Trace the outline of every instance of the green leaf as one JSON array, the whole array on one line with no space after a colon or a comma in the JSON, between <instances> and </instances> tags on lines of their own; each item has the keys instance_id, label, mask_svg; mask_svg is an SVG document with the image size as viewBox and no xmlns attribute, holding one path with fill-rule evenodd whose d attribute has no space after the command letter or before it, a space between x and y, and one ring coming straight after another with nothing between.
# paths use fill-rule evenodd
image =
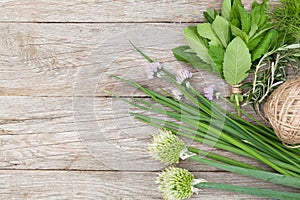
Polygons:
<instances>
[{"instance_id":1,"label":"green leaf","mask_svg":"<svg viewBox=\"0 0 300 200\"><path fill-rule=\"evenodd\" d=\"M257 30L257 34L256 32L252 37L249 38L252 40L258 37L259 36L263 35L264 36L268 30L269 30L273 27L271 26L264 26L266 27L261 27Z\"/></svg>"},{"instance_id":2,"label":"green leaf","mask_svg":"<svg viewBox=\"0 0 300 200\"><path fill-rule=\"evenodd\" d=\"M241 22L242 31L243 31L247 34L248 34L251 26L251 22L250 17L244 8L245 7L239 6L238 5L238 9Z\"/></svg>"},{"instance_id":3,"label":"green leaf","mask_svg":"<svg viewBox=\"0 0 300 200\"><path fill-rule=\"evenodd\" d=\"M239 37L235 37L228 46L227 48L224 56L223 69L225 79L228 83L232 85L236 85L243 81L248 75L248 71L250 70L251 64L251 56L247 47L243 40Z\"/></svg>"},{"instance_id":4,"label":"green leaf","mask_svg":"<svg viewBox=\"0 0 300 200\"><path fill-rule=\"evenodd\" d=\"M147 62L154 62L154 60L153 60L148 56L144 53L137 47L129 40L130 43L133 48L139 53L141 54L139 55L141 55L147 60L149 61Z\"/></svg>"},{"instance_id":5,"label":"green leaf","mask_svg":"<svg viewBox=\"0 0 300 200\"><path fill-rule=\"evenodd\" d=\"M203 14L205 18L207 21L207 22L211 23L216 19L214 18L218 15L218 11L216 10L209 9L205 12L203 12Z\"/></svg>"},{"instance_id":6,"label":"green leaf","mask_svg":"<svg viewBox=\"0 0 300 200\"><path fill-rule=\"evenodd\" d=\"M252 9L250 10L252 10L256 7L260 5L256 0L252 3Z\"/></svg>"},{"instance_id":7,"label":"green leaf","mask_svg":"<svg viewBox=\"0 0 300 200\"><path fill-rule=\"evenodd\" d=\"M233 0L233 3L231 11L231 20L235 20L235 25L240 28L240 20L239 7L242 7L243 6L240 0Z\"/></svg>"},{"instance_id":8,"label":"green leaf","mask_svg":"<svg viewBox=\"0 0 300 200\"><path fill-rule=\"evenodd\" d=\"M209 45L219 46L223 46L222 45L220 41L214 32L212 28L212 25L209 23L200 23L202 24L198 24L197 27L198 34L202 37L206 38L210 40Z\"/></svg>"},{"instance_id":9,"label":"green leaf","mask_svg":"<svg viewBox=\"0 0 300 200\"><path fill-rule=\"evenodd\" d=\"M192 53L186 50L190 50L191 49L187 46L181 46L173 49L172 50L172 51L175 57L178 61L181 61L189 64L198 69L201 69L211 72L213 71L212 66L204 62L194 53Z\"/></svg>"},{"instance_id":10,"label":"green leaf","mask_svg":"<svg viewBox=\"0 0 300 200\"><path fill-rule=\"evenodd\" d=\"M232 19L231 23L229 24L236 26L236 27L240 27L240 21L237 19Z\"/></svg>"},{"instance_id":11,"label":"green leaf","mask_svg":"<svg viewBox=\"0 0 300 200\"><path fill-rule=\"evenodd\" d=\"M258 29L258 28L257 24L253 23L252 23L249 33L249 38L252 38Z\"/></svg>"},{"instance_id":12,"label":"green leaf","mask_svg":"<svg viewBox=\"0 0 300 200\"><path fill-rule=\"evenodd\" d=\"M271 48L272 48L278 37L278 32L276 30L272 29L270 30L269 30L257 47L253 52L252 55L252 61L254 61L259 58L264 54Z\"/></svg>"},{"instance_id":13,"label":"green leaf","mask_svg":"<svg viewBox=\"0 0 300 200\"><path fill-rule=\"evenodd\" d=\"M243 39L243 41L247 44L249 40L248 35L244 32L235 26L231 25L230 28L231 26L231 31L232 35L237 36L238 36Z\"/></svg>"},{"instance_id":14,"label":"green leaf","mask_svg":"<svg viewBox=\"0 0 300 200\"><path fill-rule=\"evenodd\" d=\"M266 171L259 170L253 169L249 169L242 167L222 163L196 156L191 156L190 159L207 165L215 167L220 169L247 176L267 181L292 187L296 188L300 188L300 182L299 178L288 176L286 176L279 174ZM195 152L198 153L199 149L192 149L194 153Z\"/></svg>"},{"instance_id":15,"label":"green leaf","mask_svg":"<svg viewBox=\"0 0 300 200\"><path fill-rule=\"evenodd\" d=\"M215 64L216 70L223 79L223 72L222 67L223 69L223 62L225 51L222 47L218 46L210 46L209 50L208 51L209 54L211 59L214 63Z\"/></svg>"},{"instance_id":16,"label":"green leaf","mask_svg":"<svg viewBox=\"0 0 300 200\"><path fill-rule=\"evenodd\" d=\"M267 20L267 14L266 3L264 2L260 4L255 6L251 11L250 14L251 23L253 24L255 23L259 27L265 24Z\"/></svg>"},{"instance_id":17,"label":"green leaf","mask_svg":"<svg viewBox=\"0 0 300 200\"><path fill-rule=\"evenodd\" d=\"M184 29L184 34L185 40L186 42L189 46L197 55L200 59L209 64L211 64L211 61L208 53L208 49L205 45L204 41L199 37L197 32L197 28L193 26L190 26Z\"/></svg>"},{"instance_id":18,"label":"green leaf","mask_svg":"<svg viewBox=\"0 0 300 200\"><path fill-rule=\"evenodd\" d=\"M247 45L249 50L251 51L255 50L255 49L260 42L263 38L265 36L261 35L259 36L252 40L251 39Z\"/></svg>"},{"instance_id":19,"label":"green leaf","mask_svg":"<svg viewBox=\"0 0 300 200\"><path fill-rule=\"evenodd\" d=\"M217 16L212 24L212 28L215 33L218 37L224 47L226 48L228 43L229 43L230 39L229 24L229 22L224 18L220 16Z\"/></svg>"},{"instance_id":20,"label":"green leaf","mask_svg":"<svg viewBox=\"0 0 300 200\"><path fill-rule=\"evenodd\" d=\"M221 7L222 15L226 20L231 21L231 0L224 0L222 4L222 9Z\"/></svg>"},{"instance_id":21,"label":"green leaf","mask_svg":"<svg viewBox=\"0 0 300 200\"><path fill-rule=\"evenodd\" d=\"M206 188L221 190L236 192L243 194L253 195L256 196L265 197L273 199L279 199L284 200L291 199L296 200L300 200L300 196L299 193L291 192L285 192L278 190L272 190L260 188L256 188L245 186L233 185L216 183L208 182L201 182L193 186L201 189Z\"/></svg>"}]
</instances>

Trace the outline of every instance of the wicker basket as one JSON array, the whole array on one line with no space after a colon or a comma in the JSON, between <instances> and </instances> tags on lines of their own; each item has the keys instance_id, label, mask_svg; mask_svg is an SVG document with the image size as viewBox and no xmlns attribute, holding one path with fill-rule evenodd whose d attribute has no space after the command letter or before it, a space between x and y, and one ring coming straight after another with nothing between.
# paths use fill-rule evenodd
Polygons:
<instances>
[{"instance_id":1,"label":"wicker basket","mask_svg":"<svg viewBox=\"0 0 300 200\"><path fill-rule=\"evenodd\" d=\"M296 148L300 147L300 76L287 82L283 84L272 93L268 99L268 100L264 107L264 111L266 116L268 117L269 121L277 135L285 145L292 148Z\"/></svg>"}]
</instances>

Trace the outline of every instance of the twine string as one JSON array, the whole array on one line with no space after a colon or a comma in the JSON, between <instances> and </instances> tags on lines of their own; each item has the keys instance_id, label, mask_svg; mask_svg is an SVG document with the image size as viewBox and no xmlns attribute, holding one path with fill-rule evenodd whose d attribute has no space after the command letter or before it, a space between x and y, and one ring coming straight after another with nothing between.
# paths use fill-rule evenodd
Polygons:
<instances>
[{"instance_id":1,"label":"twine string","mask_svg":"<svg viewBox=\"0 0 300 200\"><path fill-rule=\"evenodd\" d=\"M241 87L240 89L241 85L241 84L237 85L232 85L231 88L231 93L234 94L241 94L242 92Z\"/></svg>"},{"instance_id":2,"label":"twine string","mask_svg":"<svg viewBox=\"0 0 300 200\"><path fill-rule=\"evenodd\" d=\"M300 148L300 87L300 76L296 78L288 81L277 88L269 97L264 107L264 112L278 137L286 147L291 148Z\"/></svg>"}]
</instances>

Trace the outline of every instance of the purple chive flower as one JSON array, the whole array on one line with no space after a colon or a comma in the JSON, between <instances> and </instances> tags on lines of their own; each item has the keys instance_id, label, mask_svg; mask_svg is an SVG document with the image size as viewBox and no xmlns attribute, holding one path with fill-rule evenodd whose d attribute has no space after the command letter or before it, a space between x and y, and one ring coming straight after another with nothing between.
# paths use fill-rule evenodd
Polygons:
<instances>
[{"instance_id":1,"label":"purple chive flower","mask_svg":"<svg viewBox=\"0 0 300 200\"><path fill-rule=\"evenodd\" d=\"M172 94L174 98L180 101L181 99L182 101L183 95L179 90L174 88L173 90L172 88Z\"/></svg>"},{"instance_id":2,"label":"purple chive flower","mask_svg":"<svg viewBox=\"0 0 300 200\"><path fill-rule=\"evenodd\" d=\"M183 84L186 80L191 78L192 77L192 73L185 69L180 69L177 74L176 80L179 84Z\"/></svg>"},{"instance_id":3,"label":"purple chive flower","mask_svg":"<svg viewBox=\"0 0 300 200\"><path fill-rule=\"evenodd\" d=\"M210 85L204 88L204 96L209 100L213 100L213 98L214 94L217 89L215 85Z\"/></svg>"},{"instance_id":4,"label":"purple chive flower","mask_svg":"<svg viewBox=\"0 0 300 200\"><path fill-rule=\"evenodd\" d=\"M159 74L158 74L161 69L162 69L162 65L158 62L154 62L147 64L145 67L145 71L147 75L147 78L150 79L155 78L153 77L158 76L159 78Z\"/></svg>"}]
</instances>

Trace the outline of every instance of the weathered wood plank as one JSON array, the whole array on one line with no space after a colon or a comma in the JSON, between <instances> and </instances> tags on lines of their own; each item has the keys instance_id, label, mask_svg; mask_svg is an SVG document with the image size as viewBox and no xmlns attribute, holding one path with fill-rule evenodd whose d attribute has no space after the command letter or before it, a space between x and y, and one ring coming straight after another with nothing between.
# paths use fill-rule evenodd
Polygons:
<instances>
[{"instance_id":1,"label":"weathered wood plank","mask_svg":"<svg viewBox=\"0 0 300 200\"><path fill-rule=\"evenodd\" d=\"M96 172L82 171L78 172L74 171L44 171L0 170L0 196L4 199L48 199L123 199L131 200L140 199L150 200L157 199L162 199L161 194L157 189L157 185L154 183L158 174L157 172ZM292 189L272 184L259 181L228 173L202 172L193 173L196 178L203 178L212 182L226 183L267 188L277 190L290 191ZM212 199L216 200L227 199L233 200L250 199L266 199L258 197L245 195L223 191L218 191L209 189L205 189L197 195L194 195L192 199Z\"/></svg>"},{"instance_id":2,"label":"weathered wood plank","mask_svg":"<svg viewBox=\"0 0 300 200\"><path fill-rule=\"evenodd\" d=\"M195 22L202 21L203 17L202 13L208 8L220 9L222 0L196 1L198 0L177 0L179 1L167 0L162 1L154 0L137 1L131 0L122 1L120 0L114 1L110 0L104 1L103 0L99 1L76 0L70 1L66 0L42 1L35 0L31 1L24 1L6 0L1 2L0 13L0 22L106 22L104 23L113 22ZM243 0L244 4L249 10L252 0ZM271 0L272 3L279 1L277 0Z\"/></svg>"},{"instance_id":3,"label":"weathered wood plank","mask_svg":"<svg viewBox=\"0 0 300 200\"><path fill-rule=\"evenodd\" d=\"M23 1L5 0L0 3L0 100L0 198L6 199L162 199L154 183L157 173L152 171L162 170L163 165L150 159L146 148L151 135L156 129L136 121L128 116L127 111L135 111L113 98L97 98L108 95L102 90L109 90L121 95L143 96L143 94L112 79L109 75L120 75L134 79L153 88L172 89L164 83L156 80L148 81L142 69L146 62L129 46L128 39L132 40L147 53L165 64L172 72L186 66L175 61L169 50L183 43L182 30L187 24L158 23L162 22L196 22L203 21L202 13L207 7L220 9L221 0L205 1L192 1L188 0L168 1L86 1L79 0L69 1ZM212 181L243 184L278 189L276 186L223 172L219 170L184 160L180 166L196 172L196 177L202 177ZM192 199L262 199L248 196L210 190L206 190ZM207 73L194 71L196 87L200 90L206 85L216 81L216 76ZM268 169L257 162L214 149L208 150L222 154ZM229 88L221 82L218 86L225 95ZM250 0L244 0L249 10ZM196 144L188 142L191 146Z\"/></svg>"},{"instance_id":4,"label":"weathered wood plank","mask_svg":"<svg viewBox=\"0 0 300 200\"><path fill-rule=\"evenodd\" d=\"M0 72L0 95L17 96L107 96L102 90L108 90L113 91L120 95L144 95L143 93L133 90L133 88L122 83L110 77L110 75L120 75L134 79L144 84L150 85L154 88L165 88L169 87L163 82L156 80L148 81L143 68L147 63L138 53L133 50L128 41L132 40L147 53L159 61L164 63L167 68L173 71L182 67L186 66L176 61L172 54L171 49L185 43L181 32L184 25L158 24L82 24L36 24L0 24ZM199 71L195 78L196 84L202 87L210 81L217 82L222 90L225 84L215 75Z\"/></svg>"},{"instance_id":5,"label":"weathered wood plank","mask_svg":"<svg viewBox=\"0 0 300 200\"><path fill-rule=\"evenodd\" d=\"M106 170L117 169L122 170L151 171L161 169L162 165L149 157L147 147L150 137L157 129L153 128L135 120L127 114L130 111L137 111L116 99L108 98L79 98L73 101L71 97L66 98L46 97L0 97L0 108L1 112L0 123L0 169L38 169L91 170ZM206 171L216 170L216 169L187 161L183 161L181 165L191 170ZM249 159L242 158L223 152L223 154L258 166L263 166ZM200 147L215 152L222 153L222 151ZM186 141L188 145L197 145L190 141ZM77 104L73 103L77 100Z\"/></svg>"}]
</instances>

